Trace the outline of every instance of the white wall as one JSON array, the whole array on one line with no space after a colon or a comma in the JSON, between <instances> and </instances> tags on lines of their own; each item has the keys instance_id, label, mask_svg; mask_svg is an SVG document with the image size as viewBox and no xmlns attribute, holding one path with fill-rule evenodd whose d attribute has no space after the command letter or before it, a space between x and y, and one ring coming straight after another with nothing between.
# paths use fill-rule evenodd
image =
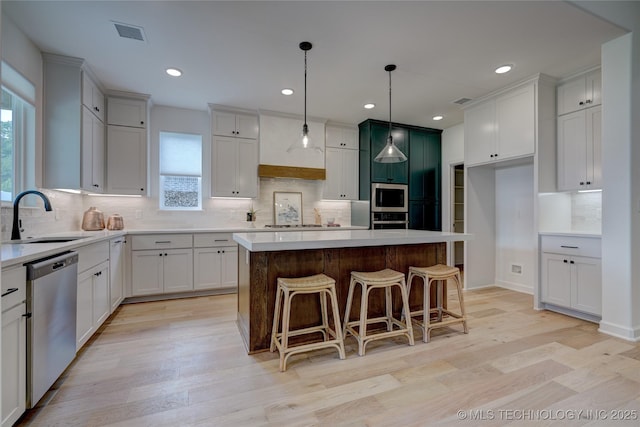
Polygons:
<instances>
[{"instance_id":1,"label":"white wall","mask_svg":"<svg viewBox=\"0 0 640 427\"><path fill-rule=\"evenodd\" d=\"M537 228L534 223L533 163L525 165L496 169L495 173L496 233L496 284L508 288L533 294L534 286L534 270L537 265L537 254L535 250L537 234ZM521 274L512 273L512 264L521 267Z\"/></svg>"}]
</instances>

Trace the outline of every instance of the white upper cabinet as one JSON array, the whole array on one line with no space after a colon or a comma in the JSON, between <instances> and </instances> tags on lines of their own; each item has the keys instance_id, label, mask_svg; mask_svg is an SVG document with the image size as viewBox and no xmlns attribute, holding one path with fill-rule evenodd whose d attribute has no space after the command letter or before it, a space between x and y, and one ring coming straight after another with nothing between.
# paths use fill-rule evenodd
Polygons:
<instances>
[{"instance_id":1,"label":"white upper cabinet","mask_svg":"<svg viewBox=\"0 0 640 427\"><path fill-rule=\"evenodd\" d=\"M557 163L557 184L558 190L563 191L598 189L602 188L601 175L601 136L602 110L600 96L600 81L601 73L599 69L572 79L559 85L557 89L558 114L557 121L557 142L558 146Z\"/></svg>"},{"instance_id":2,"label":"white upper cabinet","mask_svg":"<svg viewBox=\"0 0 640 427\"><path fill-rule=\"evenodd\" d=\"M83 105L87 107L100 121L104 123L105 115L105 98L103 94L96 84L89 75L88 71L83 71L82 98Z\"/></svg>"},{"instance_id":3,"label":"white upper cabinet","mask_svg":"<svg viewBox=\"0 0 640 427\"><path fill-rule=\"evenodd\" d=\"M249 139L257 139L259 134L259 123L258 116L256 115L245 114L214 110L212 113L212 122L213 134L219 136L228 136Z\"/></svg>"},{"instance_id":4,"label":"white upper cabinet","mask_svg":"<svg viewBox=\"0 0 640 427\"><path fill-rule=\"evenodd\" d=\"M49 54L43 54L43 139L45 143L43 149L43 188L83 190L89 192L104 192L104 164L105 160L104 139L104 124L96 108L100 110L101 95L94 82L87 78L84 60ZM88 93L91 93L91 106L85 105L88 101Z\"/></svg>"},{"instance_id":5,"label":"white upper cabinet","mask_svg":"<svg viewBox=\"0 0 640 427\"><path fill-rule=\"evenodd\" d=\"M479 164L492 163L535 154L535 128L536 124L535 103L535 83L531 82L524 85L487 99L465 110L464 126L465 150L465 164L471 166Z\"/></svg>"},{"instance_id":6,"label":"white upper cabinet","mask_svg":"<svg viewBox=\"0 0 640 427\"><path fill-rule=\"evenodd\" d=\"M596 106L601 104L601 70L597 69L563 83L557 87L557 114L561 115L591 107Z\"/></svg>"},{"instance_id":7,"label":"white upper cabinet","mask_svg":"<svg viewBox=\"0 0 640 427\"><path fill-rule=\"evenodd\" d=\"M326 125L325 130L325 141L327 147L343 148L359 150L358 129L356 128L331 125Z\"/></svg>"},{"instance_id":8,"label":"white upper cabinet","mask_svg":"<svg viewBox=\"0 0 640 427\"><path fill-rule=\"evenodd\" d=\"M130 127L143 128L147 128L147 100L123 98L110 96L108 99L108 106L107 119L109 125L114 125Z\"/></svg>"},{"instance_id":9,"label":"white upper cabinet","mask_svg":"<svg viewBox=\"0 0 640 427\"><path fill-rule=\"evenodd\" d=\"M357 128L331 125L327 125L325 129L325 135L326 147L325 154L326 176L323 191L323 199L350 200L357 200L359 195L358 193L359 185L359 150L358 132Z\"/></svg>"},{"instance_id":10,"label":"white upper cabinet","mask_svg":"<svg viewBox=\"0 0 640 427\"><path fill-rule=\"evenodd\" d=\"M111 194L134 195L147 195L147 151L148 137L147 128L148 114L147 110L148 96L131 94L132 97L109 96L107 100L108 107L107 116L107 160L106 164L107 172L107 192Z\"/></svg>"}]
</instances>

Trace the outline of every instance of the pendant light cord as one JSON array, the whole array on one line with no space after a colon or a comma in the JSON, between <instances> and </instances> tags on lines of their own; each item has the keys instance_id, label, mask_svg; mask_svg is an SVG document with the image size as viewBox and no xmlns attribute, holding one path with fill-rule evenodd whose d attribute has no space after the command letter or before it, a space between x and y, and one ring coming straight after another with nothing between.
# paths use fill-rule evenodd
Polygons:
<instances>
[{"instance_id":1,"label":"pendant light cord","mask_svg":"<svg viewBox=\"0 0 640 427\"><path fill-rule=\"evenodd\" d=\"M391 119L392 118L391 111L391 92L392 94L391 87L391 71L389 71L389 134L388 138L392 140L391 137L392 128Z\"/></svg>"},{"instance_id":2,"label":"pendant light cord","mask_svg":"<svg viewBox=\"0 0 640 427\"><path fill-rule=\"evenodd\" d=\"M304 56L304 63L305 67L304 74L304 124L307 125L307 52L305 49Z\"/></svg>"}]
</instances>

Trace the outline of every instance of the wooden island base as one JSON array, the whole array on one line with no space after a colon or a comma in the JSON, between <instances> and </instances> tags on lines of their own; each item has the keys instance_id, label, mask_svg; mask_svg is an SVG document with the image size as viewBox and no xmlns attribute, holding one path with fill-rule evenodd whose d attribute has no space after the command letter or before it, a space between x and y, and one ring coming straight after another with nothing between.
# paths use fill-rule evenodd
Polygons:
<instances>
[{"instance_id":1,"label":"wooden island base","mask_svg":"<svg viewBox=\"0 0 640 427\"><path fill-rule=\"evenodd\" d=\"M335 279L340 315L340 319L344 316L351 271L375 271L388 268L407 274L409 266L431 266L439 263L446 264L446 243L434 243L386 246L253 252L239 245L238 284L238 324L240 332L250 354L269 349L276 292L277 277L300 277L323 273ZM318 296L306 295L295 296L291 310L291 330L314 325L320 320ZM369 308L370 316L382 315L384 308L384 294L382 290L376 290L370 295ZM410 299L410 304L413 310L422 305L422 285L413 287ZM356 290L350 319L357 319L359 315L360 299L360 292ZM400 317L401 302L399 292L394 291L394 313ZM434 287L431 300L435 302ZM311 336L311 340L318 338Z\"/></svg>"}]
</instances>

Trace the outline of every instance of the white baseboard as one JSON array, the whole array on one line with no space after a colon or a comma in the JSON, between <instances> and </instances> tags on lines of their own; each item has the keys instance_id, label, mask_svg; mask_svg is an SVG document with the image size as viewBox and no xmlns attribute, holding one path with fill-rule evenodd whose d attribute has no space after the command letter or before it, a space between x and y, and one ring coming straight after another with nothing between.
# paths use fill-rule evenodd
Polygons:
<instances>
[{"instance_id":1,"label":"white baseboard","mask_svg":"<svg viewBox=\"0 0 640 427\"><path fill-rule=\"evenodd\" d=\"M640 342L640 327L630 328L623 326L604 321L600 321L598 331L602 333L629 341L636 342Z\"/></svg>"},{"instance_id":2,"label":"white baseboard","mask_svg":"<svg viewBox=\"0 0 640 427\"><path fill-rule=\"evenodd\" d=\"M517 283L505 281L496 281L495 287L496 286L501 287L507 289L531 295L533 295L533 288Z\"/></svg>"}]
</instances>

